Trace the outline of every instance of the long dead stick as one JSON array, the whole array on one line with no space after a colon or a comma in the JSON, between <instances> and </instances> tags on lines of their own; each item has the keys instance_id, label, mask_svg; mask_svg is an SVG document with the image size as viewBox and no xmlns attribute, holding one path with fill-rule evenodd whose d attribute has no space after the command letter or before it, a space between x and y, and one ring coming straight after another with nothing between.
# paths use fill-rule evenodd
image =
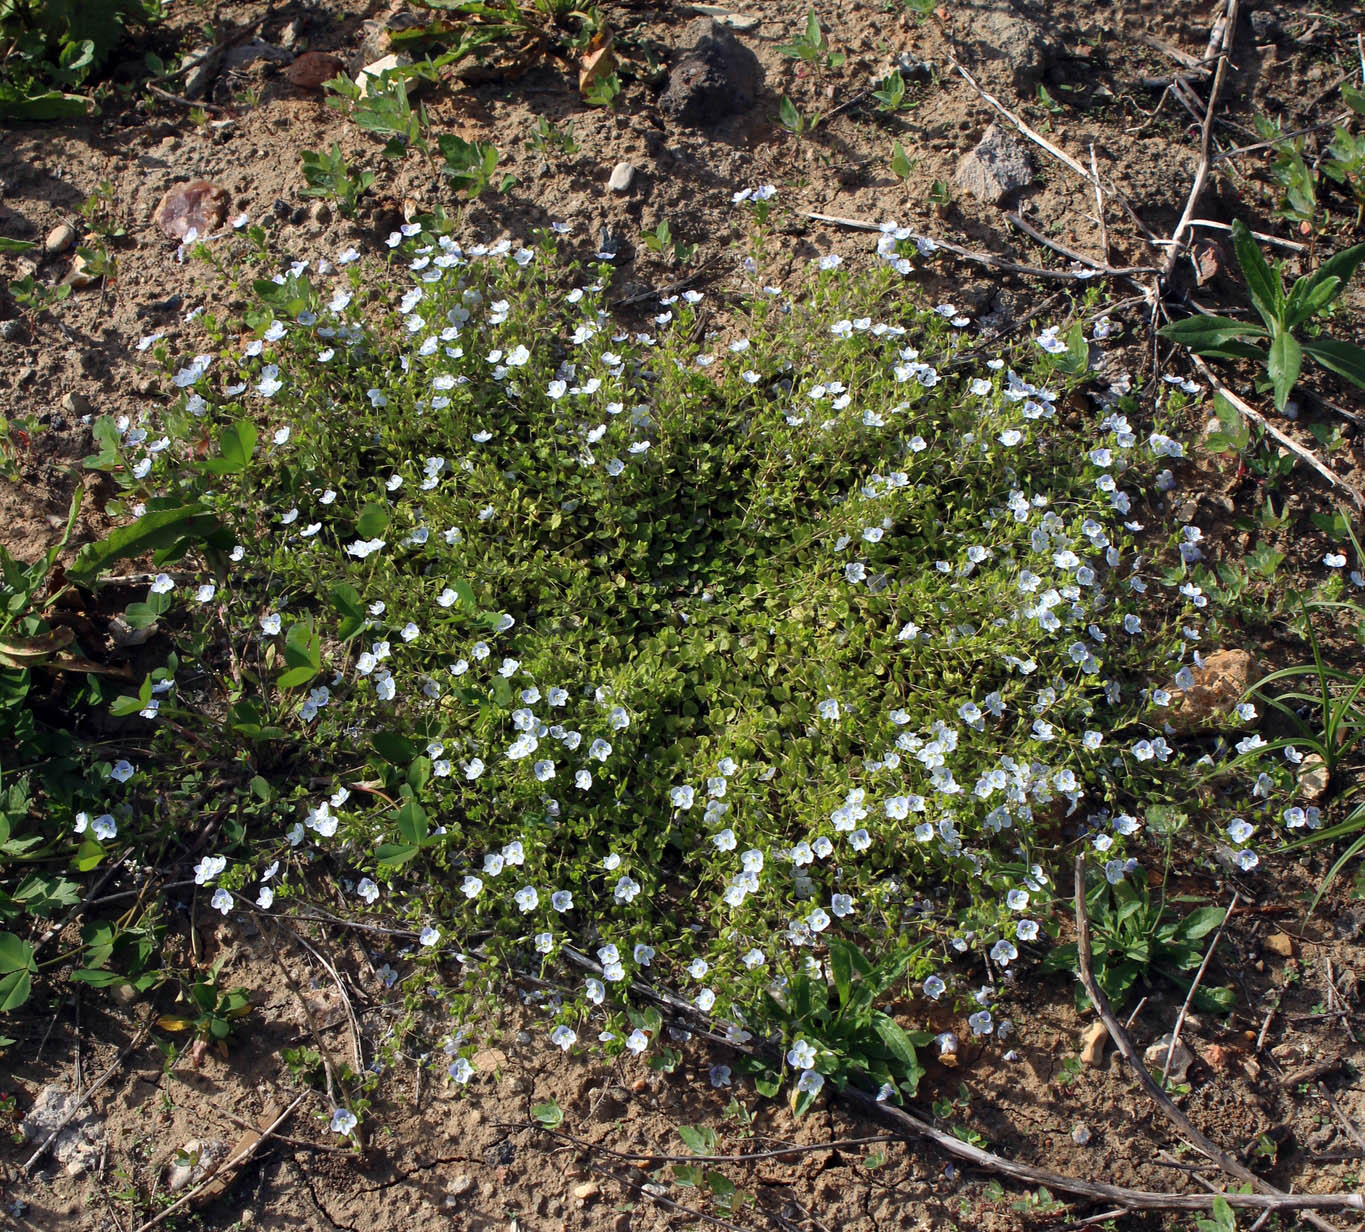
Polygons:
<instances>
[{"instance_id":1,"label":"long dead stick","mask_svg":"<svg viewBox=\"0 0 1365 1232\"><path fill-rule=\"evenodd\" d=\"M232 1170L246 1163L265 1143L280 1126L285 1123L299 1105L308 1096L309 1092L303 1092L288 1107L243 1150L216 1169L197 1186L178 1200L138 1227L134 1232L148 1232L193 1200Z\"/></svg>"},{"instance_id":2,"label":"long dead stick","mask_svg":"<svg viewBox=\"0 0 1365 1232\"><path fill-rule=\"evenodd\" d=\"M1226 75L1228 60L1236 30L1239 0L1227 0L1222 18L1221 47L1201 130L1201 152L1195 178L1163 263L1160 280L1163 286L1167 283L1183 248L1183 239L1189 227L1210 171L1212 135L1216 107Z\"/></svg>"},{"instance_id":3,"label":"long dead stick","mask_svg":"<svg viewBox=\"0 0 1365 1232\"><path fill-rule=\"evenodd\" d=\"M983 88L969 72L950 54L948 58L956 70L983 99L998 111L1022 134L1061 162L1089 183L1094 183L1091 174L1080 162L1035 131Z\"/></svg>"},{"instance_id":4,"label":"long dead stick","mask_svg":"<svg viewBox=\"0 0 1365 1232\"><path fill-rule=\"evenodd\" d=\"M1180 1036L1189 1008L1200 985L1228 921L1236 907L1241 894L1235 889L1232 899L1206 951L1176 1018L1162 1071L1160 1085L1165 1088L1173 1058L1180 1041Z\"/></svg>"},{"instance_id":5,"label":"long dead stick","mask_svg":"<svg viewBox=\"0 0 1365 1232\"><path fill-rule=\"evenodd\" d=\"M1255 1186L1259 1196L1300 1201L1309 1195L1287 1195L1262 1179L1226 1152L1199 1130L1161 1088L1146 1069L1128 1033L1114 1015L1111 1004L1095 979L1085 892L1085 867L1083 854L1077 854L1074 867L1075 907L1079 974L1086 992L1098 1012L1111 1038L1145 1092L1192 1146L1214 1163L1227 1175ZM1304 1206L1304 1219L1322 1232L1337 1232L1330 1225ZM1365 1209L1365 1201L1356 1195L1359 1205L1349 1204L1353 1209ZM1224 1198L1233 1206L1238 1195L1225 1194Z\"/></svg>"},{"instance_id":6,"label":"long dead stick","mask_svg":"<svg viewBox=\"0 0 1365 1232\"><path fill-rule=\"evenodd\" d=\"M1231 1206L1259 1210L1365 1210L1365 1197L1355 1193L1311 1194L1282 1194L1278 1193L1174 1194L1140 1190L1080 1179L1012 1160L974 1146L902 1109L876 1099L874 1095L849 1084L838 1091L840 1098L890 1122L909 1135L931 1141L947 1153L980 1168L1021 1181L1122 1206L1127 1210L1150 1209L1210 1211L1216 1198L1224 1198ZM716 1021L678 997L637 980L630 983L629 992L667 1009L692 1032L749 1057L771 1060L762 1050L727 1038ZM600 963L566 945L560 952L574 964L599 976L603 972ZM1326 1232L1337 1232L1329 1225L1321 1223Z\"/></svg>"},{"instance_id":7,"label":"long dead stick","mask_svg":"<svg viewBox=\"0 0 1365 1232\"><path fill-rule=\"evenodd\" d=\"M96 1080L85 1088L68 1111L23 1165L23 1172L29 1173L67 1126L91 1098L119 1068L129 1055L137 1049L148 1036L150 1028L144 1025L134 1038Z\"/></svg>"},{"instance_id":8,"label":"long dead stick","mask_svg":"<svg viewBox=\"0 0 1365 1232\"><path fill-rule=\"evenodd\" d=\"M1243 416L1260 427L1270 436L1297 457L1304 461L1332 486L1346 492L1358 509L1365 511L1365 495L1334 472L1312 453L1270 422L1263 414L1252 407L1225 385L1212 371L1200 356L1191 351L1190 359L1218 393Z\"/></svg>"},{"instance_id":9,"label":"long dead stick","mask_svg":"<svg viewBox=\"0 0 1365 1232\"><path fill-rule=\"evenodd\" d=\"M1084 262L1092 271L1058 270L1021 264L989 253L970 250L949 241L932 238L935 247L962 259L988 267L1048 280L1073 281L1087 281L1097 276L1129 276L1135 273L1149 272L1149 267L1115 267L1103 266L1085 257ZM814 221L866 232L881 232L881 225L860 220L808 211L803 211L803 216ZM1155 272L1155 267L1150 267L1150 272Z\"/></svg>"}]
</instances>

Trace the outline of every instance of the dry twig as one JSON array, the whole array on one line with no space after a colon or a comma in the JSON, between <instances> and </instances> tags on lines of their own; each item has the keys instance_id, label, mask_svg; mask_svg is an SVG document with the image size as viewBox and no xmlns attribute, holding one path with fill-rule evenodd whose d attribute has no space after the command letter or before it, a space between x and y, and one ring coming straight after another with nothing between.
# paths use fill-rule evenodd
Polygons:
<instances>
[{"instance_id":1,"label":"dry twig","mask_svg":"<svg viewBox=\"0 0 1365 1232\"><path fill-rule=\"evenodd\" d=\"M85 1088L59 1122L26 1161L21 1171L29 1173L67 1126L90 1099L120 1067L126 1058L142 1044L150 1032L150 1027L144 1025L133 1039L97 1079Z\"/></svg>"},{"instance_id":2,"label":"dry twig","mask_svg":"<svg viewBox=\"0 0 1365 1232\"><path fill-rule=\"evenodd\" d=\"M1243 416L1260 427L1270 436L1290 452L1305 462L1332 486L1346 492L1358 509L1365 511L1365 495L1334 472L1312 453L1270 422L1263 414L1248 404L1224 384L1213 372L1199 355L1190 351L1190 359L1218 393Z\"/></svg>"},{"instance_id":3,"label":"dry twig","mask_svg":"<svg viewBox=\"0 0 1365 1232\"><path fill-rule=\"evenodd\" d=\"M243 1150L216 1169L200 1183L174 1203L166 1207L137 1228L134 1232L148 1232L195 1199L205 1189L227 1175L229 1170L237 1168L248 1161L272 1136L277 1128L284 1124L309 1093L301 1094L265 1129Z\"/></svg>"},{"instance_id":4,"label":"dry twig","mask_svg":"<svg viewBox=\"0 0 1365 1232\"><path fill-rule=\"evenodd\" d=\"M873 1094L850 1085L838 1091L842 1099L890 1122L907 1135L931 1141L947 1153L973 1166L1017 1180L1122 1206L1126 1210L1167 1210L1211 1211L1215 1196L1224 1197L1231 1206L1257 1210L1302 1211L1351 1209L1365 1212L1365 1197L1355 1193L1286 1195L1276 1192L1252 1194L1228 1193L1223 1195L1173 1194L1141 1190L1076 1178L1009 1159L977 1147L888 1102L878 1101ZM712 1019L682 999L638 981L631 982L629 991L645 1000L666 1008L692 1033L747 1056L764 1057L761 1049L734 1041L718 1031ZM601 965L567 945L561 952L577 966L600 975ZM1319 1221L1324 1232L1336 1232L1331 1226Z\"/></svg>"},{"instance_id":5,"label":"dry twig","mask_svg":"<svg viewBox=\"0 0 1365 1232\"><path fill-rule=\"evenodd\" d=\"M1081 163L1038 133L1007 108L997 99L982 88L976 80L950 53L948 59L955 69L982 98L1008 120L1019 132L1062 163L1088 182L1092 182L1091 175Z\"/></svg>"},{"instance_id":6,"label":"dry twig","mask_svg":"<svg viewBox=\"0 0 1365 1232\"><path fill-rule=\"evenodd\" d=\"M1117 1049L1129 1065L1139 1084L1162 1112L1180 1131L1188 1143L1214 1163L1226 1174L1255 1187L1260 1197L1288 1203L1302 1202L1312 1196L1286 1194L1266 1182L1231 1156L1200 1131L1154 1080L1142 1062L1131 1039L1115 1016L1111 1004L1095 979L1085 895L1084 855L1077 854L1074 875L1078 957L1080 976L1088 996L1100 1015ZM1335 1232L1331 1225L1313 1213L1314 1205L1296 1208L1303 1211L1303 1219L1323 1232ZM1224 1198L1234 1207L1244 1195L1224 1194ZM1349 1203L1349 1208L1365 1210L1365 1200L1356 1195L1358 1203Z\"/></svg>"},{"instance_id":7,"label":"dry twig","mask_svg":"<svg viewBox=\"0 0 1365 1232\"><path fill-rule=\"evenodd\" d=\"M1240 895L1238 891L1234 890L1233 898L1208 947L1176 1019L1161 1076L1161 1087L1165 1087L1173 1057L1180 1040L1181 1031L1191 1002L1201 982L1226 925L1236 906Z\"/></svg>"},{"instance_id":8,"label":"dry twig","mask_svg":"<svg viewBox=\"0 0 1365 1232\"><path fill-rule=\"evenodd\" d=\"M1183 241L1211 169L1212 130L1218 101L1224 81L1236 26L1239 0L1227 0L1221 19L1222 25L1221 32L1216 23L1214 33L1220 36L1221 49L1202 124L1200 158L1195 177L1182 214L1174 232L1162 268L1160 280L1163 287L1171 276L1183 247Z\"/></svg>"},{"instance_id":9,"label":"dry twig","mask_svg":"<svg viewBox=\"0 0 1365 1232\"><path fill-rule=\"evenodd\" d=\"M984 252L970 250L949 241L934 238L933 242L937 248L968 261L1004 271L1050 280L1087 281L1098 275L1127 276L1133 273L1147 272L1149 267L1116 268L1101 267L1088 258L1083 258L1089 269L1083 271L1069 270L1057 270L1025 265ZM811 212L803 212L803 216L815 221L867 232L881 232L881 226L860 220Z\"/></svg>"}]
</instances>

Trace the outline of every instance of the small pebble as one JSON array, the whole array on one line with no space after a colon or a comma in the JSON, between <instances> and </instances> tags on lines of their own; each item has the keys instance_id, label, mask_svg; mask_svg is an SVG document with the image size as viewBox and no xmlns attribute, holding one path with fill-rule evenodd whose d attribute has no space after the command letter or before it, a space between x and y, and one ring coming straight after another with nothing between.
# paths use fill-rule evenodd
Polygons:
<instances>
[{"instance_id":1,"label":"small pebble","mask_svg":"<svg viewBox=\"0 0 1365 1232\"><path fill-rule=\"evenodd\" d=\"M54 227L48 234L44 242L44 251L49 255L54 255L63 251L70 247L77 239L76 229L70 224L64 222Z\"/></svg>"},{"instance_id":2,"label":"small pebble","mask_svg":"<svg viewBox=\"0 0 1365 1232\"><path fill-rule=\"evenodd\" d=\"M1092 1133L1089 1127L1084 1124L1077 1124L1073 1130L1071 1136L1074 1143L1078 1146L1083 1147L1089 1144L1092 1138Z\"/></svg>"},{"instance_id":3,"label":"small pebble","mask_svg":"<svg viewBox=\"0 0 1365 1232\"><path fill-rule=\"evenodd\" d=\"M618 193L626 193L631 189L636 173L636 168L628 162L619 162L612 170L608 185L611 190Z\"/></svg>"}]
</instances>

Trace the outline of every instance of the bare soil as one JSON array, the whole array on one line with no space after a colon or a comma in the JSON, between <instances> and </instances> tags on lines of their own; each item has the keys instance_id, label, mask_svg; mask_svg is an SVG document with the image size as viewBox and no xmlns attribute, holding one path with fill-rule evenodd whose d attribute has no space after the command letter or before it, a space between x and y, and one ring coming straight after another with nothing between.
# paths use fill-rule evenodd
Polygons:
<instances>
[{"instance_id":1,"label":"bare soil","mask_svg":"<svg viewBox=\"0 0 1365 1232\"><path fill-rule=\"evenodd\" d=\"M625 315L655 312L653 293L683 278L719 296L739 283L735 190L772 182L793 211L874 224L886 219L1024 264L1065 270L1070 262L1020 234L1001 210L956 193L944 208L928 199L999 114L952 65L953 56L1007 109L1114 185L1132 215L1110 203L1100 224L1092 185L1032 143L1035 182L1008 204L1051 240L1115 267L1161 263L1133 217L1159 238L1175 227L1199 157L1197 118L1141 79L1171 75L1177 63L1150 39L1202 59L1212 18L1206 7L1134 0L1014 8L1003 0L954 0L922 24L891 3L827 0L818 8L832 48L849 56L837 71L799 63L777 50L805 27L805 2L734 0L757 24L737 36L759 56L765 82L755 107L706 131L671 126L657 107L658 83L630 77L614 111L583 104L572 65L549 60L477 85L448 82L424 95L434 130L494 142L518 185L467 206L415 155L395 173L376 142L264 59L219 73L205 115L168 101L111 103L88 123L10 128L0 146L0 234L42 240L104 182L128 236L113 247L119 274L31 320L0 290L0 318L19 322L0 349L0 412L20 427L7 444L20 479L0 482L0 545L29 560L56 540L77 486L86 489L77 538L105 530L108 492L81 475L91 413L136 416L164 398L157 372L132 344L200 307L231 308L231 292L151 224L153 209L173 182L208 178L294 257L332 256L350 244L376 251L408 210L461 209L464 233L486 241L564 219L587 255L607 229L623 240L616 292ZM887 1127L827 1100L799 1121L782 1103L707 1081L725 1048L691 1039L675 1072L550 1054L514 997L500 1021L478 1025L487 1043L468 1088L449 1086L439 1048L380 1075L362 1154L340 1152L314 1097L216 1195L194 1203L177 1227L282 1229L658 1229L702 1226L701 1207L732 1227L824 1230L1060 1227L1100 1211L1080 1201L1061 1208L914 1142L863 1143L712 1166L753 1199L724 1217L702 1192L669 1182L666 1164L606 1153L686 1154L677 1125L711 1126L723 1155L880 1136ZM133 1049L92 1103L108 1141L100 1169L73 1179L47 1160L32 1178L18 1172L33 1144L0 1146L6 1178L0 1228L133 1230L158 1211L168 1161L191 1138L237 1141L243 1128L302 1090L282 1054L321 1039L328 1054L363 1069L401 1014L378 969L402 958L381 936L336 929L308 934L340 975L355 1019L314 954L293 946L277 958L246 922L207 928L188 902L171 904L172 942L203 967L223 958L223 984L248 987L254 1008L225 1049L167 1063L152 1043ZM1342 886L1307 923L1302 911L1325 866L1285 864L1247 886L1207 978L1237 989L1235 1012L1186 1018L1183 1036L1196 1057L1180 1104L1201 1129L1282 1189L1357 1189L1365 1150L1365 1056L1356 1034L1364 913ZM960 1048L955 1065L933 1064L918 1104L1002 1154L1065 1173L1146 1189L1201 1192L1191 1155L1110 1052L1098 1068L1076 1062L1086 1018L1073 1009L1071 980L1028 975L1001 993L1014 1035ZM1282 116L1287 130L1323 123L1341 110L1332 86L1355 66L1359 9L1343 2L1259 4L1280 21L1277 37L1258 43L1244 11L1215 135L1223 149L1255 143L1254 115ZM15 1127L44 1084L89 1083L117 1059L151 1009L67 987L4 1026L18 1041L0 1062ZM330 8L241 2L216 8L217 29L355 59L390 9L353 0ZM913 292L1005 324L1057 322L1068 310L1057 284L945 258L926 263ZM1197 215L1226 223L1238 217L1309 250L1290 256L1291 273L1360 238L1341 227L1304 238L1273 218L1263 150L1222 162ZM1238 554L1251 542L1237 522L1268 494L1264 481L1206 456L1182 472L1182 492L1219 526L1212 548ZM298 156L337 141L350 161L381 173L355 222L308 206ZM1315 449L1306 422L1337 423L1347 439L1330 463L1346 481L1365 486L1358 397L1327 380L1307 386L1300 422L1282 425ZM683 4L603 3L619 40L668 64L695 13ZM869 261L867 232L799 216L781 229L789 286L818 252ZM1168 356L1151 348L1140 295L1121 279L1091 282L1132 341L1120 355L1137 381L1158 376ZM1299 470L1283 497L1297 518L1277 543L1305 573L1329 546L1306 520L1336 502ZM199 44L201 11L181 9L113 74L133 80L147 48L167 59ZM887 118L861 93L903 53L933 66L906 83L913 107ZM1181 998L1156 975L1130 1026L1141 1045L1172 1029ZM1225 251L1204 287L1182 260L1176 286L1215 310L1239 298ZM1052 45L1021 78L994 39L1018 20ZM638 240L662 220L700 252L686 270L669 267ZM539 153L527 141L537 117L574 124L577 154ZM0 260L7 277L62 278L71 252ZM776 119L781 97L829 117L799 142ZM929 1005L908 1006L908 1018L971 1040L966 1024ZM1333 327L1340 337L1365 335L1365 297L1355 290ZM553 1098L565 1111L558 1136L532 1126L530 1107ZM1192 1227L1164 1216L1118 1213L1116 1228ZM1185 891L1227 903L1234 883L1191 880ZM619 161L637 168L629 194L606 187ZM890 171L894 140L913 160L904 182ZM312 1029L278 962L310 1000ZM1285 1087L1284 1077L1319 1061L1321 1072ZM433 1041L450 1026L420 1022Z\"/></svg>"}]
</instances>

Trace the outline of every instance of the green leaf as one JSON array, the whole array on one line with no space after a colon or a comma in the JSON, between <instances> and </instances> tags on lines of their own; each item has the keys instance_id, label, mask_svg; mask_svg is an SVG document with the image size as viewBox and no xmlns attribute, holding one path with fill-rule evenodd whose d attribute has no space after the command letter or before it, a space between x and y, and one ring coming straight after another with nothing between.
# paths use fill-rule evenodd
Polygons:
<instances>
[{"instance_id":1,"label":"green leaf","mask_svg":"<svg viewBox=\"0 0 1365 1232\"><path fill-rule=\"evenodd\" d=\"M914 169L914 164L907 154L900 141L896 140L893 145L891 164L892 172L901 180L908 179Z\"/></svg>"},{"instance_id":2,"label":"green leaf","mask_svg":"<svg viewBox=\"0 0 1365 1232\"><path fill-rule=\"evenodd\" d=\"M1291 330L1317 315L1339 292L1341 284L1338 278L1332 277L1319 281L1310 280L1306 275L1296 280L1287 299L1285 319L1286 328Z\"/></svg>"},{"instance_id":3,"label":"green leaf","mask_svg":"<svg viewBox=\"0 0 1365 1232\"><path fill-rule=\"evenodd\" d=\"M302 665L288 670L279 676L276 681L277 688L286 689L292 689L300 687L315 679L319 670L309 665Z\"/></svg>"},{"instance_id":4,"label":"green leaf","mask_svg":"<svg viewBox=\"0 0 1365 1232\"><path fill-rule=\"evenodd\" d=\"M1337 289L1327 303L1341 294L1365 258L1365 243L1361 243L1343 251L1326 260L1309 277L1310 286L1314 288L1334 278L1338 281Z\"/></svg>"},{"instance_id":5,"label":"green leaf","mask_svg":"<svg viewBox=\"0 0 1365 1232\"><path fill-rule=\"evenodd\" d=\"M1187 347L1198 354L1206 353L1207 348L1220 345L1230 340L1248 337L1268 337L1268 331L1261 326L1224 317L1197 315L1170 323L1158 330L1159 335Z\"/></svg>"},{"instance_id":6,"label":"green leaf","mask_svg":"<svg viewBox=\"0 0 1365 1232\"><path fill-rule=\"evenodd\" d=\"M12 1011L27 1001L31 993L32 978L28 970L12 971L0 978L0 1013Z\"/></svg>"},{"instance_id":7,"label":"green leaf","mask_svg":"<svg viewBox=\"0 0 1365 1232\"><path fill-rule=\"evenodd\" d=\"M386 730L374 732L371 738L371 745L374 751L386 762L391 765L407 765L417 753L417 746L397 733Z\"/></svg>"},{"instance_id":8,"label":"green leaf","mask_svg":"<svg viewBox=\"0 0 1365 1232\"><path fill-rule=\"evenodd\" d=\"M1365 349L1353 344L1329 338L1320 338L1303 341L1302 349L1320 364L1359 387L1365 388Z\"/></svg>"},{"instance_id":9,"label":"green leaf","mask_svg":"<svg viewBox=\"0 0 1365 1232\"><path fill-rule=\"evenodd\" d=\"M366 617L358 592L350 584L342 583L332 588L330 592L334 608L343 618L338 627L338 636L343 642L348 641L357 635L366 626Z\"/></svg>"},{"instance_id":10,"label":"green leaf","mask_svg":"<svg viewBox=\"0 0 1365 1232\"><path fill-rule=\"evenodd\" d=\"M407 843L420 845L428 836L428 822L425 812L415 800L408 800L399 810L396 819L396 825L400 835Z\"/></svg>"},{"instance_id":11,"label":"green leaf","mask_svg":"<svg viewBox=\"0 0 1365 1232\"><path fill-rule=\"evenodd\" d=\"M202 466L206 472L217 475L239 474L246 471L254 451L257 438L257 429L248 421L242 420L225 428L219 438L220 456L206 461Z\"/></svg>"},{"instance_id":12,"label":"green leaf","mask_svg":"<svg viewBox=\"0 0 1365 1232\"><path fill-rule=\"evenodd\" d=\"M0 253L13 254L21 253L33 249L37 246L36 242L0 236Z\"/></svg>"},{"instance_id":13,"label":"green leaf","mask_svg":"<svg viewBox=\"0 0 1365 1232\"><path fill-rule=\"evenodd\" d=\"M695 1165L689 1165L674 1163L672 1169L674 1183L683 1188L695 1188L701 1184L704 1170Z\"/></svg>"},{"instance_id":14,"label":"green leaf","mask_svg":"<svg viewBox=\"0 0 1365 1232\"><path fill-rule=\"evenodd\" d=\"M787 129L798 135L803 131L804 121L798 110L788 97L783 96L779 105L779 116L782 123Z\"/></svg>"},{"instance_id":15,"label":"green leaf","mask_svg":"<svg viewBox=\"0 0 1365 1232\"><path fill-rule=\"evenodd\" d=\"M536 1122L546 1128L555 1128L562 1124L564 1117L563 1111L554 1099L535 1105L532 1109L532 1115Z\"/></svg>"},{"instance_id":16,"label":"green leaf","mask_svg":"<svg viewBox=\"0 0 1365 1232\"><path fill-rule=\"evenodd\" d=\"M314 673L321 671L321 638L310 621L302 621L294 624L287 630L284 652L286 662L295 667L307 667Z\"/></svg>"},{"instance_id":17,"label":"green leaf","mask_svg":"<svg viewBox=\"0 0 1365 1232\"><path fill-rule=\"evenodd\" d=\"M1226 909L1218 906L1211 906L1198 909L1184 918L1175 928L1175 935L1187 941L1198 941L1218 927L1226 916Z\"/></svg>"},{"instance_id":18,"label":"green leaf","mask_svg":"<svg viewBox=\"0 0 1365 1232\"><path fill-rule=\"evenodd\" d=\"M387 867L400 867L410 861L420 853L420 848L412 845L402 844L382 843L374 850L378 863Z\"/></svg>"},{"instance_id":19,"label":"green leaf","mask_svg":"<svg viewBox=\"0 0 1365 1232\"><path fill-rule=\"evenodd\" d=\"M36 971L33 947L16 935L8 932L0 932L0 972L27 971Z\"/></svg>"},{"instance_id":20,"label":"green leaf","mask_svg":"<svg viewBox=\"0 0 1365 1232\"><path fill-rule=\"evenodd\" d=\"M55 91L26 94L5 83L0 85L0 117L34 121L74 119L84 117L89 110L90 102L85 96Z\"/></svg>"},{"instance_id":21,"label":"green leaf","mask_svg":"<svg viewBox=\"0 0 1365 1232\"><path fill-rule=\"evenodd\" d=\"M1290 333L1285 332L1274 337L1271 343L1268 362L1268 373L1274 389L1276 409L1282 411L1299 376L1302 364L1303 354L1301 346Z\"/></svg>"},{"instance_id":22,"label":"green leaf","mask_svg":"<svg viewBox=\"0 0 1365 1232\"><path fill-rule=\"evenodd\" d=\"M68 571L68 576L77 582L89 583L116 560L141 554L175 542L188 534L198 534L201 538L218 525L217 519L200 503L191 504L150 511L129 525L117 528L102 540L81 547Z\"/></svg>"},{"instance_id":23,"label":"green leaf","mask_svg":"<svg viewBox=\"0 0 1365 1232\"><path fill-rule=\"evenodd\" d=\"M839 938L831 937L829 941L830 967L841 1006L849 1003L849 996L852 980L852 965L849 953L850 946Z\"/></svg>"},{"instance_id":24,"label":"green leaf","mask_svg":"<svg viewBox=\"0 0 1365 1232\"><path fill-rule=\"evenodd\" d=\"M372 503L365 506L356 518L355 529L358 536L364 539L380 538L388 528L390 517L388 508L384 504Z\"/></svg>"},{"instance_id":25,"label":"green leaf","mask_svg":"<svg viewBox=\"0 0 1365 1232\"><path fill-rule=\"evenodd\" d=\"M912 1067L917 1065L918 1058L916 1050L908 1034L892 1019L887 1015L879 1012L874 1017L873 1022L874 1030L895 1058L903 1064Z\"/></svg>"},{"instance_id":26,"label":"green leaf","mask_svg":"<svg viewBox=\"0 0 1365 1232\"><path fill-rule=\"evenodd\" d=\"M1279 321L1283 298L1283 288L1277 273L1271 269L1246 225L1240 219L1233 222L1233 235L1234 245L1253 304L1268 328L1274 329Z\"/></svg>"},{"instance_id":27,"label":"green leaf","mask_svg":"<svg viewBox=\"0 0 1365 1232\"><path fill-rule=\"evenodd\" d=\"M736 1187L733 1182L723 1175L716 1172L706 1172L705 1181L713 1196L722 1199L732 1198L736 1192Z\"/></svg>"},{"instance_id":28,"label":"green leaf","mask_svg":"<svg viewBox=\"0 0 1365 1232\"><path fill-rule=\"evenodd\" d=\"M708 1127L677 1126L677 1132L693 1155L710 1155L715 1153L716 1140L716 1134L714 1130Z\"/></svg>"}]
</instances>

